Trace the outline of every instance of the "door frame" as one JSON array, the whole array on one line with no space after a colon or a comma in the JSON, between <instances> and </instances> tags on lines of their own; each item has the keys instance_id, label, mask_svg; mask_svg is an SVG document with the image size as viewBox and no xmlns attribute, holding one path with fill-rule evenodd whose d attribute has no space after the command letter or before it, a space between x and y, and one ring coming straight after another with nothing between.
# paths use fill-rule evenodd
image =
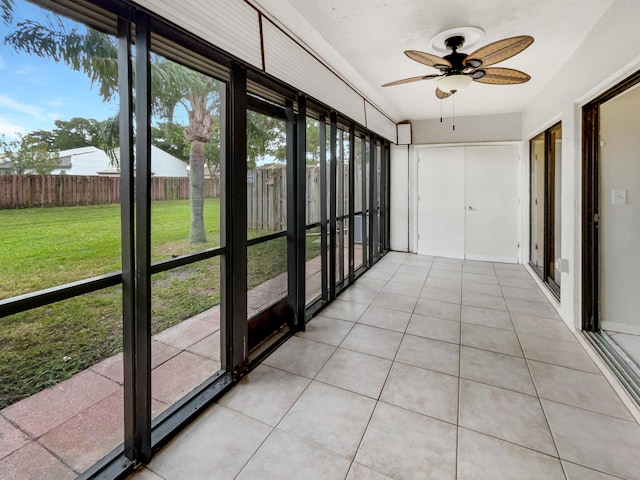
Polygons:
<instances>
[{"instance_id":1,"label":"door frame","mask_svg":"<svg viewBox=\"0 0 640 480\"><path fill-rule=\"evenodd\" d=\"M408 249L413 253L417 253L418 248L418 224L419 220L418 213L418 162L420 153L429 149L449 147L500 146L517 146L517 194L518 198L517 221L517 240L519 245L517 259L519 264L524 264L524 244L525 212L528 211L528 198L523 194L527 191L525 185L526 181L525 174L525 169L523 163L523 141L497 141L495 142L474 142L456 143L428 144L416 145L411 148L412 152L410 156L409 174L410 182L409 188L410 220L410 236L411 244Z\"/></svg>"},{"instance_id":2,"label":"door frame","mask_svg":"<svg viewBox=\"0 0 640 480\"><path fill-rule=\"evenodd\" d=\"M599 264L600 256L598 228L599 202L599 170L600 164L599 141L599 115L600 105L621 94L640 83L640 71L637 71L598 96L582 107L582 260L582 329L586 331L598 332L600 330L599 307L600 294L599 290L600 274Z\"/></svg>"}]
</instances>

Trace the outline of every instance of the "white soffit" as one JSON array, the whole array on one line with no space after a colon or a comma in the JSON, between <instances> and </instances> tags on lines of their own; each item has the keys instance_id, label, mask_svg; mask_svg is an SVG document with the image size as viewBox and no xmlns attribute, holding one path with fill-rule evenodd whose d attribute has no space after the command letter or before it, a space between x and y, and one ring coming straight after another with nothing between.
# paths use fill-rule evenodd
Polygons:
<instances>
[{"instance_id":1,"label":"white soffit","mask_svg":"<svg viewBox=\"0 0 640 480\"><path fill-rule=\"evenodd\" d=\"M397 143L397 135L396 124L390 120L377 109L368 102L365 102L366 120L366 127L376 133L389 140L393 143Z\"/></svg>"},{"instance_id":2,"label":"white soffit","mask_svg":"<svg viewBox=\"0 0 640 480\"><path fill-rule=\"evenodd\" d=\"M138 4L146 8L236 57L262 70L259 18L258 12L246 3L235 0L183 0L179 2L172 0L136 0Z\"/></svg>"},{"instance_id":3,"label":"white soffit","mask_svg":"<svg viewBox=\"0 0 640 480\"><path fill-rule=\"evenodd\" d=\"M359 123L365 126L365 111L363 98L313 56L290 38L268 20L263 19L263 31L265 66L266 72L335 109Z\"/></svg>"}]
</instances>

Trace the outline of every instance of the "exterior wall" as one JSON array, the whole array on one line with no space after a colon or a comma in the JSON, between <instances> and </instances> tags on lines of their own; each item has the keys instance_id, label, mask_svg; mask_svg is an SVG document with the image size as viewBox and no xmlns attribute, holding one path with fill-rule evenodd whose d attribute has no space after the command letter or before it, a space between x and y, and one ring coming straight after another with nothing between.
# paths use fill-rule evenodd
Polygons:
<instances>
[{"instance_id":1,"label":"exterior wall","mask_svg":"<svg viewBox=\"0 0 640 480\"><path fill-rule=\"evenodd\" d=\"M119 171L117 167L111 164L111 161L105 152L97 147L91 146L67 150L59 152L60 157L70 157L71 167L54 169L50 174L55 175L62 174L84 176L111 175L119 175ZM151 150L152 174L157 177L171 177L176 178L181 177L188 178L188 173L187 164L181 160L155 146L151 145Z\"/></svg>"},{"instance_id":2,"label":"exterior wall","mask_svg":"<svg viewBox=\"0 0 640 480\"><path fill-rule=\"evenodd\" d=\"M606 12L568 62L559 70L557 74L523 112L522 127L522 139L526 141L558 121L562 121L563 142L562 153L562 258L569 260L569 271L562 274L560 313L564 321L577 329L581 329L581 210L582 206L581 195L582 158L581 154L581 106L640 68L640 31L637 27L637 20L640 16L640 3L635 0L616 0ZM528 149L524 148L525 164L528 170Z\"/></svg>"}]
</instances>

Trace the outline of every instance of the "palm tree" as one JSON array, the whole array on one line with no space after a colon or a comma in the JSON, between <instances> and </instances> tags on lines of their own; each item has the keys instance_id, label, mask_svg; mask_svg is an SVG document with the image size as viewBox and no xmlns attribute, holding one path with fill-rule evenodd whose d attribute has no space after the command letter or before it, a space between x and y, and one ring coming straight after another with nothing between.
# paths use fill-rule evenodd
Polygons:
<instances>
[{"instance_id":1,"label":"palm tree","mask_svg":"<svg viewBox=\"0 0 640 480\"><path fill-rule=\"evenodd\" d=\"M171 122L178 108L183 108L189 122L183 129L184 136L190 143L189 167L191 216L190 233L190 243L206 242L203 211L204 201L204 182L205 146L212 138L213 117L219 113L219 83L210 77L163 58L155 56L152 62L152 96L154 114L164 117ZM101 32L88 28L71 27L58 16L49 16L46 25L29 19L17 23L12 33L5 38L5 42L11 45L17 50L66 64L72 69L86 74L93 84L99 85L99 95L107 102L118 93L118 70L117 47L113 38ZM11 0L1 0L3 18L11 18Z\"/></svg>"}]
</instances>

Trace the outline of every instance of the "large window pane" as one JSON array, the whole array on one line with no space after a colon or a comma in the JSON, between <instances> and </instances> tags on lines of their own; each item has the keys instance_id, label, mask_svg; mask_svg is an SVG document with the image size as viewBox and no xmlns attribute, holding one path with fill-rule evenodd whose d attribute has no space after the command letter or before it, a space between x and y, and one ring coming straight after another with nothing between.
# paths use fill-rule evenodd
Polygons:
<instances>
[{"instance_id":1,"label":"large window pane","mask_svg":"<svg viewBox=\"0 0 640 480\"><path fill-rule=\"evenodd\" d=\"M320 121L307 116L306 124L306 225L317 224L321 222L321 200L320 133ZM305 304L307 305L318 299L322 293L321 226L305 229L306 234L305 293Z\"/></svg>"},{"instance_id":2,"label":"large window pane","mask_svg":"<svg viewBox=\"0 0 640 480\"><path fill-rule=\"evenodd\" d=\"M151 129L151 237L152 261L164 260L219 246L221 242L220 177L224 149L221 144L221 92L226 86L212 77L153 53L151 63L153 115ZM152 278L152 410L155 417L218 372L220 366L221 347L220 336L220 259L216 257L155 274Z\"/></svg>"},{"instance_id":3,"label":"large window pane","mask_svg":"<svg viewBox=\"0 0 640 480\"><path fill-rule=\"evenodd\" d=\"M247 111L247 235L250 240L287 230L287 215L286 122L282 119L254 111ZM247 313L248 319L253 317L287 296L288 291L287 276L287 237L281 237L250 246L247 251L247 279L248 285L247 300L248 304Z\"/></svg>"},{"instance_id":4,"label":"large window pane","mask_svg":"<svg viewBox=\"0 0 640 480\"><path fill-rule=\"evenodd\" d=\"M363 153L363 138L357 135L354 141L355 156L354 177L354 212L355 216L354 221L354 268L357 269L363 265L363 254L364 250L363 245L363 210L365 210L363 203L363 190L364 186L363 169L363 164L364 160Z\"/></svg>"},{"instance_id":5,"label":"large window pane","mask_svg":"<svg viewBox=\"0 0 640 480\"><path fill-rule=\"evenodd\" d=\"M305 274L306 278L305 285L306 290L305 295L307 305L318 299L322 293L322 279L321 244L321 231L320 227L306 228L306 253Z\"/></svg>"},{"instance_id":6,"label":"large window pane","mask_svg":"<svg viewBox=\"0 0 640 480\"><path fill-rule=\"evenodd\" d=\"M0 189L3 193L0 214L0 298L6 299L117 271L121 268L118 145L118 63L115 37L20 0L2 3L12 15L0 21L0 98ZM3 463L16 465L15 471L5 472L14 478L30 478L27 460L46 459L50 478L73 478L124 441L123 426L121 287L115 286L4 317L0 323L0 410L7 421L1 436ZM70 46L71 31L76 42Z\"/></svg>"},{"instance_id":7,"label":"large window pane","mask_svg":"<svg viewBox=\"0 0 640 480\"><path fill-rule=\"evenodd\" d=\"M561 252L561 168L562 134L561 125L557 124L534 138L530 142L530 213L530 264L538 273L543 281L547 283L558 297L561 280L560 264Z\"/></svg>"},{"instance_id":8,"label":"large window pane","mask_svg":"<svg viewBox=\"0 0 640 480\"><path fill-rule=\"evenodd\" d=\"M550 233L549 244L550 249L548 261L549 263L549 274L552 280L560 287L561 281L561 273L559 268L559 260L561 257L561 191L562 177L561 173L562 167L562 130L559 124L550 130L549 134L550 138L549 169L550 198L551 204L550 214L553 217L549 219Z\"/></svg>"},{"instance_id":9,"label":"large window pane","mask_svg":"<svg viewBox=\"0 0 640 480\"><path fill-rule=\"evenodd\" d=\"M220 258L216 257L212 259L198 262L153 275L152 284L152 412L154 418L217 372L220 368Z\"/></svg>"},{"instance_id":10,"label":"large window pane","mask_svg":"<svg viewBox=\"0 0 640 480\"><path fill-rule=\"evenodd\" d=\"M247 111L247 215L249 234L249 238L286 230L287 226L286 157L286 128L285 121L258 112Z\"/></svg>"},{"instance_id":11,"label":"large window pane","mask_svg":"<svg viewBox=\"0 0 640 480\"><path fill-rule=\"evenodd\" d=\"M158 55L152 55L152 100L155 105L151 131L152 135L151 159L152 183L151 192L153 207L152 218L153 259L168 258L220 245L220 177L221 157L224 151L221 147L221 89L225 88L223 83L211 77Z\"/></svg>"},{"instance_id":12,"label":"large window pane","mask_svg":"<svg viewBox=\"0 0 640 480\"><path fill-rule=\"evenodd\" d=\"M19 436L27 442L36 438L40 444L62 460L77 474L84 471L123 441L123 386L121 301L120 287L113 287L3 318L2 322L0 358L0 399L3 415L20 429ZM20 456L20 448L11 453ZM19 472L11 472L21 479ZM8 443L10 449L17 447ZM41 454L50 455L43 450Z\"/></svg>"},{"instance_id":13,"label":"large window pane","mask_svg":"<svg viewBox=\"0 0 640 480\"><path fill-rule=\"evenodd\" d=\"M247 265L248 285L247 300L248 308L247 317L251 318L260 313L287 296L288 292L287 275L287 240L285 236L248 247L247 254Z\"/></svg>"}]
</instances>

